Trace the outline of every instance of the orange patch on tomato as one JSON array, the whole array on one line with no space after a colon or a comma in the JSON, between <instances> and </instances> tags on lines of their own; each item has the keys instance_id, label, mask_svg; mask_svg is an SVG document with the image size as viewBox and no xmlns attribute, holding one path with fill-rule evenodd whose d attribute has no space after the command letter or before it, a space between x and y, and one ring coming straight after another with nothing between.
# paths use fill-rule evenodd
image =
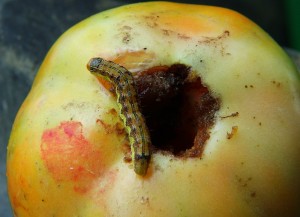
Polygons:
<instances>
[{"instance_id":1,"label":"orange patch on tomato","mask_svg":"<svg viewBox=\"0 0 300 217\"><path fill-rule=\"evenodd\" d=\"M86 139L83 134L83 125L79 122L71 121L61 122L59 126L51 129L45 130L42 136L41 151L42 157L48 170L56 181L74 181L74 190L80 193L88 192L90 182L100 176L103 171L103 162L101 162L101 152Z\"/></svg>"},{"instance_id":2,"label":"orange patch on tomato","mask_svg":"<svg viewBox=\"0 0 300 217\"><path fill-rule=\"evenodd\" d=\"M144 47L144 50L134 51L127 51L119 53L118 54L116 57L112 58L110 58L110 60L122 66L123 66L131 72L135 73L136 72L142 71L150 67L152 63L155 59L155 54L151 52L146 52L147 48L148 47Z\"/></svg>"}]
</instances>

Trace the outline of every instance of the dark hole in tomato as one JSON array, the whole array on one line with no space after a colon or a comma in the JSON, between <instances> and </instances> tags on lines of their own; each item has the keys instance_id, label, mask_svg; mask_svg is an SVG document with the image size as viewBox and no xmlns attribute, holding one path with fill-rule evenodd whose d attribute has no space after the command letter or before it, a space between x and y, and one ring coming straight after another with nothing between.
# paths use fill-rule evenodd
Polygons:
<instances>
[{"instance_id":1,"label":"dark hole in tomato","mask_svg":"<svg viewBox=\"0 0 300 217\"><path fill-rule=\"evenodd\" d=\"M220 106L219 100L215 97L207 87L203 85L200 78L196 76L191 76L192 71L190 67L182 64L175 64L170 66L157 66L141 72L135 76L135 80L140 108L146 120L146 123L149 129L152 143L154 151L162 151L166 153L171 153L176 156L183 157L201 157L206 142L209 137L209 131L215 120L215 114Z\"/></svg>"}]
</instances>

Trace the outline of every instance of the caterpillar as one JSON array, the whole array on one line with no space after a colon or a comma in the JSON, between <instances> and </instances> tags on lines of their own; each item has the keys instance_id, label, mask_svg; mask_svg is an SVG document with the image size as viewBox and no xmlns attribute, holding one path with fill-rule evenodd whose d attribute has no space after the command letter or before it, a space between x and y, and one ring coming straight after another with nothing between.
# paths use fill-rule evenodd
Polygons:
<instances>
[{"instance_id":1,"label":"caterpillar","mask_svg":"<svg viewBox=\"0 0 300 217\"><path fill-rule=\"evenodd\" d=\"M124 124L126 131L128 135L131 149L134 169L135 173L142 176L146 174L151 156L150 149L151 141L148 129L146 125L144 117L140 111L139 106L137 100L137 96L136 89L133 76L127 69L111 61L108 61L98 57L97 58L93 58L88 62L87 67L90 72L97 77L101 77L111 82L115 87L117 97L117 101L120 112L120 116Z\"/></svg>"}]
</instances>

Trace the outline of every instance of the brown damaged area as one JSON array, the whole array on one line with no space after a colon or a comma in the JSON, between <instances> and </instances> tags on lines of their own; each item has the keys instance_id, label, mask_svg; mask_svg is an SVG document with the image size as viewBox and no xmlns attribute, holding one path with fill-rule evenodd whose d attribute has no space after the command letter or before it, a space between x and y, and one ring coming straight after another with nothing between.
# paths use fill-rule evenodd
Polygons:
<instances>
[{"instance_id":1,"label":"brown damaged area","mask_svg":"<svg viewBox=\"0 0 300 217\"><path fill-rule=\"evenodd\" d=\"M103 130L104 128L106 134L111 134L124 135L126 133L125 130L123 123L121 121L114 123L116 124L111 124L101 119L97 119L96 122L99 126L103 127ZM118 111L116 109L112 108L106 113L107 115L116 116L118 115Z\"/></svg>"},{"instance_id":2,"label":"brown damaged area","mask_svg":"<svg viewBox=\"0 0 300 217\"><path fill-rule=\"evenodd\" d=\"M219 100L213 96L209 89L202 84L201 79L196 77L192 79L190 67L182 64L175 64L170 66L159 66L151 68L145 71L140 72L135 78L136 85L140 107L142 112L145 117L147 125L149 129L154 151L161 151L172 154L179 157L201 157L206 141L209 137L209 130L215 122L215 112L220 108Z\"/></svg>"},{"instance_id":3,"label":"brown damaged area","mask_svg":"<svg viewBox=\"0 0 300 217\"><path fill-rule=\"evenodd\" d=\"M229 37L230 37L230 31L228 30L224 30L224 32L219 35L215 37L211 37L205 36L198 40L198 44L201 45L199 44L210 46L212 46L217 49L220 50L220 54L223 56L227 56L232 54L226 51L226 47L223 41Z\"/></svg>"},{"instance_id":4,"label":"brown damaged area","mask_svg":"<svg viewBox=\"0 0 300 217\"><path fill-rule=\"evenodd\" d=\"M125 134L125 130L122 123L118 122L116 124L112 125L107 123L100 119L97 119L96 122L97 124L102 126L104 129L106 134L118 133L116 134L121 135Z\"/></svg>"},{"instance_id":5,"label":"brown damaged area","mask_svg":"<svg viewBox=\"0 0 300 217\"><path fill-rule=\"evenodd\" d=\"M229 115L221 116L220 117L221 119L232 118L230 117L235 117L239 116L239 112L235 112Z\"/></svg>"},{"instance_id":6,"label":"brown damaged area","mask_svg":"<svg viewBox=\"0 0 300 217\"><path fill-rule=\"evenodd\" d=\"M199 40L198 43L207 43L212 44L210 43L215 43L230 36L230 32L227 30L226 29L223 33L218 36L214 37L203 37L203 39Z\"/></svg>"},{"instance_id":7,"label":"brown damaged area","mask_svg":"<svg viewBox=\"0 0 300 217\"><path fill-rule=\"evenodd\" d=\"M236 135L238 130L238 126L233 126L231 130L232 131L228 133L227 131L227 135L226 138L228 139L232 139L234 135L235 136Z\"/></svg>"},{"instance_id":8,"label":"brown damaged area","mask_svg":"<svg viewBox=\"0 0 300 217\"><path fill-rule=\"evenodd\" d=\"M173 25L169 22L167 17L162 17L155 13L143 16L142 16L143 21L139 21L139 17L135 17L136 20L131 27L126 23L124 21L120 22L118 26L119 26L118 30L117 37L121 39L122 43L127 44L133 40L139 33L134 29L138 27L136 26L141 26L152 29L155 29L162 34L162 36L172 37L176 37L180 40L189 40L193 38L193 34L189 33L183 29L181 30L176 29ZM220 46L222 55L230 55L230 53L226 53L224 45L223 46L222 41L231 36L230 30L224 29L219 35L215 36L206 36L204 35L197 40L196 44L201 44L210 45L216 47Z\"/></svg>"},{"instance_id":9,"label":"brown damaged area","mask_svg":"<svg viewBox=\"0 0 300 217\"><path fill-rule=\"evenodd\" d=\"M205 142L209 139L210 129L215 122L215 114L219 109L220 105L219 101L210 91L207 87L203 85L201 79L194 74L189 66L182 64L174 64L170 66L156 66L137 73L134 78L137 92L137 98L141 111L145 118L147 126L149 130L152 143L153 152L159 151L167 154L171 154L177 157L201 157L205 146ZM125 133L124 128L119 125L112 126L98 119L97 123L103 126L108 134L113 133L121 134ZM130 163L131 159L130 147L128 143L123 146L125 157L125 161ZM108 113L114 115L118 115L118 111L112 110Z\"/></svg>"}]
</instances>

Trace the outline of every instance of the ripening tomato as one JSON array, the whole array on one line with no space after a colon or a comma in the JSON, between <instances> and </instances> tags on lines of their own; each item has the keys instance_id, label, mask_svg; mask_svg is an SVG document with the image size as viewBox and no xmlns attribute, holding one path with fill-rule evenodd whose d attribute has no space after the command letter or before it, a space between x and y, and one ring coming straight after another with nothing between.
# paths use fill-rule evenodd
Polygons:
<instances>
[{"instance_id":1,"label":"ripening tomato","mask_svg":"<svg viewBox=\"0 0 300 217\"><path fill-rule=\"evenodd\" d=\"M7 164L8 190L15 217L72 216L120 216L124 217L145 216L186 216L190 217L263 216L300 216L300 142L300 79L296 68L282 49L258 26L240 14L224 8L163 2L150 2L128 5L100 13L77 24L60 37L50 50L39 70L29 94L19 111L14 123L8 147ZM120 115L120 107L137 103L150 133L152 154L146 176L134 174L132 156L126 127L133 128L139 125L137 121L124 123ZM116 86L126 84L126 78L115 84L92 75L86 67L90 58L100 57L123 66L132 73L137 97L134 101L117 102ZM134 116L136 112L131 110L127 113Z\"/></svg>"}]
</instances>

